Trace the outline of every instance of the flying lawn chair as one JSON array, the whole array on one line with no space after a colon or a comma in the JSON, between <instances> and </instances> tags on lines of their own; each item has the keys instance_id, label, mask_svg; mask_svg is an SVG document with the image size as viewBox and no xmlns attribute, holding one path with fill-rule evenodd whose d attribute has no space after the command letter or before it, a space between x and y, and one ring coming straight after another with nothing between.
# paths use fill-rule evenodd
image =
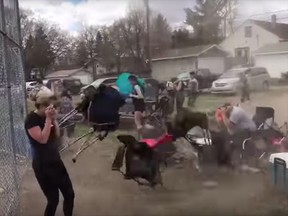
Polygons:
<instances>
[{"instance_id":1,"label":"flying lawn chair","mask_svg":"<svg viewBox=\"0 0 288 216\"><path fill-rule=\"evenodd\" d=\"M81 112L89 125L91 126L91 130L86 133L59 151L62 152L81 140L85 139L81 145L79 149L73 157L72 160L75 163L79 155L90 146L99 140L100 141L104 140L105 137L107 137L108 133L114 131L118 129L120 116L119 111L120 108L125 102L123 98L118 91L114 88L103 85L96 89L92 86L90 86L86 89L84 93L86 97L77 107L75 110L73 110L65 116L59 121L59 125L61 126L65 124L65 122L74 116L79 112Z\"/></svg>"},{"instance_id":2,"label":"flying lawn chair","mask_svg":"<svg viewBox=\"0 0 288 216\"><path fill-rule=\"evenodd\" d=\"M125 103L124 98L120 95L119 91L114 88L103 85L96 89L92 86L87 88L84 93L86 97L77 107L76 109L72 111L60 120L59 124L62 126L66 121L79 112L83 113L84 117L92 129L61 150L62 152L81 140L84 139L84 140L79 149L71 160L75 163L79 155L90 146L99 140L100 141L104 140L108 133L118 129L120 117L119 112L120 107ZM156 153L156 146L171 141L171 136L167 135L160 136L160 138L144 139L137 141L133 136L127 135L121 135L117 137L119 141L124 144L124 153L122 150L122 155L125 154L126 168L126 174L122 173L126 178L133 179L139 183L136 179L143 178L147 180L150 184L150 186L154 186L159 183L156 177L160 173L156 170L159 170L157 165L159 157L155 157ZM140 168L137 172L133 168L138 167L139 163L145 166L146 170ZM141 159L136 161L134 156L135 156Z\"/></svg>"}]
</instances>

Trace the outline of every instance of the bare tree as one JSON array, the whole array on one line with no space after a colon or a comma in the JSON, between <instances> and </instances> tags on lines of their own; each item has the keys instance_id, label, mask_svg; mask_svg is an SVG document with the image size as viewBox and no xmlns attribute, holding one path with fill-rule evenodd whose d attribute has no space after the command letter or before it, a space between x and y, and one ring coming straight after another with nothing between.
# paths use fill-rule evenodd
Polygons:
<instances>
[{"instance_id":1,"label":"bare tree","mask_svg":"<svg viewBox=\"0 0 288 216\"><path fill-rule=\"evenodd\" d=\"M155 55L165 50L170 48L172 43L172 33L171 28L165 17L161 14L159 13L158 15L152 18L151 27L151 45L152 55Z\"/></svg>"},{"instance_id":2,"label":"bare tree","mask_svg":"<svg viewBox=\"0 0 288 216\"><path fill-rule=\"evenodd\" d=\"M20 9L20 19L21 31L22 45L25 46L27 41L29 37L29 36L33 34L35 30L35 21L32 17L33 12L29 10Z\"/></svg>"},{"instance_id":3,"label":"bare tree","mask_svg":"<svg viewBox=\"0 0 288 216\"><path fill-rule=\"evenodd\" d=\"M227 0L225 6L225 13L226 11L224 18L223 23L224 21L224 26L228 26L225 28L224 29L224 33L226 37L227 35L227 31L229 34L229 32L233 33L234 31L235 18L236 18L238 12L237 9L238 4L238 0Z\"/></svg>"},{"instance_id":4,"label":"bare tree","mask_svg":"<svg viewBox=\"0 0 288 216\"><path fill-rule=\"evenodd\" d=\"M85 44L89 59L91 59L96 55L97 37L97 33L99 30L99 28L94 26L91 26L87 27L86 25L82 31L80 35L80 36L79 40Z\"/></svg>"}]
</instances>

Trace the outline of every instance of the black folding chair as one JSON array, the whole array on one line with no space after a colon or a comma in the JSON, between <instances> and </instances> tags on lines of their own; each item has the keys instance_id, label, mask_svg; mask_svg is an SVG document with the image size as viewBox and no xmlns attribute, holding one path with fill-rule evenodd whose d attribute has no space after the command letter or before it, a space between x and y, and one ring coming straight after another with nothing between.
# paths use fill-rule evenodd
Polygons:
<instances>
[{"instance_id":1,"label":"black folding chair","mask_svg":"<svg viewBox=\"0 0 288 216\"><path fill-rule=\"evenodd\" d=\"M248 142L254 146L257 138L261 138L265 143L266 145L264 150L258 151L258 156L257 154L258 159L262 159L267 153L267 152L272 151L272 143L269 141L271 137L281 137L285 138L285 136L281 131L283 127L286 127L286 132L287 130L287 123L285 123L280 127L276 124L275 119L275 110L271 107L256 107L256 112L253 118L253 120L255 123L257 128L256 132L253 133L251 137L249 137L243 141L242 146L242 152L241 157L242 159L243 155L247 149ZM257 150L256 147L253 146L254 150Z\"/></svg>"},{"instance_id":2,"label":"black folding chair","mask_svg":"<svg viewBox=\"0 0 288 216\"><path fill-rule=\"evenodd\" d=\"M259 130L267 128L272 128L275 123L275 112L273 108L269 107L256 107L256 112L253 118L254 122L255 122L256 126L258 129Z\"/></svg>"}]
</instances>

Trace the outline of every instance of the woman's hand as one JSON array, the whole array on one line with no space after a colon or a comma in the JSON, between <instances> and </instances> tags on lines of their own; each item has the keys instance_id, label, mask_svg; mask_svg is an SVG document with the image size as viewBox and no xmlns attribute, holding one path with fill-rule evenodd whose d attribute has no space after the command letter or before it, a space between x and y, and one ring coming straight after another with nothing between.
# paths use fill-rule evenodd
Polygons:
<instances>
[{"instance_id":1,"label":"woman's hand","mask_svg":"<svg viewBox=\"0 0 288 216\"><path fill-rule=\"evenodd\" d=\"M56 113L57 115L56 110L53 105L49 105L46 109L45 111L46 117L52 120L54 120L56 117Z\"/></svg>"},{"instance_id":2,"label":"woman's hand","mask_svg":"<svg viewBox=\"0 0 288 216\"><path fill-rule=\"evenodd\" d=\"M224 118L226 116L227 112L226 108L222 107L221 109L221 113L223 116Z\"/></svg>"}]
</instances>

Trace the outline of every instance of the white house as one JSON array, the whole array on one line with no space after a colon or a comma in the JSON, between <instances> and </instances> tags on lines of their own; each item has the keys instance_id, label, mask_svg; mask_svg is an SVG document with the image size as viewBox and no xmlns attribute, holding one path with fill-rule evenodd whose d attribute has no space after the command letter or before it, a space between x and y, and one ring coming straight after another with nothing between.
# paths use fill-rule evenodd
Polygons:
<instances>
[{"instance_id":1,"label":"white house","mask_svg":"<svg viewBox=\"0 0 288 216\"><path fill-rule=\"evenodd\" d=\"M255 65L258 66L265 67L268 71L271 77L274 78L281 78L281 74L285 72L288 72L288 42L281 42L279 43L271 44L264 46L256 51L254 54L255 56Z\"/></svg>"},{"instance_id":2,"label":"white house","mask_svg":"<svg viewBox=\"0 0 288 216\"><path fill-rule=\"evenodd\" d=\"M216 45L203 45L201 46L197 46L180 49L176 49L168 50L156 57L152 59L152 77L159 80L168 80L173 77L177 77L180 73L194 71L192 70L204 68L209 69L212 73L217 74L221 74L226 70L225 61L227 53L220 48Z\"/></svg>"},{"instance_id":3,"label":"white house","mask_svg":"<svg viewBox=\"0 0 288 216\"><path fill-rule=\"evenodd\" d=\"M235 32L230 34L220 45L221 48L228 52L230 56L235 57L246 58L248 62L248 60L252 57L254 52L260 48L268 44L278 43L279 42L288 39L288 24L282 23L277 23L276 15L272 15L272 19L271 22L262 21L256 20L248 20L239 27Z\"/></svg>"},{"instance_id":4,"label":"white house","mask_svg":"<svg viewBox=\"0 0 288 216\"><path fill-rule=\"evenodd\" d=\"M62 70L51 73L45 77L47 78L45 79L65 79L70 78L81 79L79 80L83 83L81 84L87 85L93 82L93 78L92 73L87 70L80 68L81 69L66 70Z\"/></svg>"}]
</instances>

